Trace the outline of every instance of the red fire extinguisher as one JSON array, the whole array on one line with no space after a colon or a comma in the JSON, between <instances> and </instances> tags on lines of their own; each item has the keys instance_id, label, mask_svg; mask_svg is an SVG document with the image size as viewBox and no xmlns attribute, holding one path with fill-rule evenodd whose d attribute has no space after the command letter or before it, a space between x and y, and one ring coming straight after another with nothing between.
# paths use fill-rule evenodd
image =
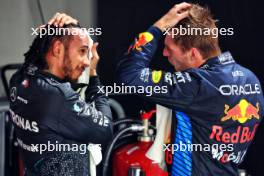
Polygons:
<instances>
[{"instance_id":1,"label":"red fire extinguisher","mask_svg":"<svg viewBox=\"0 0 264 176\"><path fill-rule=\"evenodd\" d=\"M153 161L146 157L146 154L149 149L153 143L154 137L150 134L149 133L149 120L156 111L157 110L153 110L149 112L142 112L141 116L143 123L143 133L138 137L138 141L137 142L126 145L116 150L113 155L113 161L112 172L113 176L168 176L168 173L163 170L159 167L158 163L154 163Z\"/></svg>"}]
</instances>

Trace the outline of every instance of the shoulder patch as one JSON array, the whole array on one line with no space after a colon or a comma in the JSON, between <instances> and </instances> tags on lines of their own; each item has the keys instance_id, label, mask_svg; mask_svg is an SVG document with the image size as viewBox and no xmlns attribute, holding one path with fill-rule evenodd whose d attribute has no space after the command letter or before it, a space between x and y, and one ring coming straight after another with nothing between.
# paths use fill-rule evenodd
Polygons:
<instances>
[{"instance_id":1,"label":"shoulder patch","mask_svg":"<svg viewBox=\"0 0 264 176\"><path fill-rule=\"evenodd\" d=\"M135 49L140 52L142 51L142 46L144 46L148 43L152 41L154 37L153 36L150 32L142 32L144 33L140 33L138 37L138 38L135 39L134 44L129 47L128 52L129 53L130 51Z\"/></svg>"}]
</instances>

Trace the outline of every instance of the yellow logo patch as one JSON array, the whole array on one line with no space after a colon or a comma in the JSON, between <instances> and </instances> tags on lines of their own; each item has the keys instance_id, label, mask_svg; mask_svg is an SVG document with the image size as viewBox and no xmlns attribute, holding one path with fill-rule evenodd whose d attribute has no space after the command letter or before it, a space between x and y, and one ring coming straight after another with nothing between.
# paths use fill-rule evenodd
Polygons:
<instances>
[{"instance_id":1,"label":"yellow logo patch","mask_svg":"<svg viewBox=\"0 0 264 176\"><path fill-rule=\"evenodd\" d=\"M152 74L152 79L153 83L159 83L162 77L162 71L153 71Z\"/></svg>"}]
</instances>

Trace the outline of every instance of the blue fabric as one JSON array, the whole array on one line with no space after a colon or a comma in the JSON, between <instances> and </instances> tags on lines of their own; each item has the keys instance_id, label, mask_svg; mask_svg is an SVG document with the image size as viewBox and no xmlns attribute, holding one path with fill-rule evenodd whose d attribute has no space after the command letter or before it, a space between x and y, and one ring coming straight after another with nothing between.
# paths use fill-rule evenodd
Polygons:
<instances>
[{"instance_id":1,"label":"blue fabric","mask_svg":"<svg viewBox=\"0 0 264 176\"><path fill-rule=\"evenodd\" d=\"M192 144L192 128L191 124L190 119L187 115L181 112L177 112L176 114L177 124L177 128L175 138L174 146L174 150L172 168L171 175L174 176L191 176L192 174L192 152L188 150L188 144ZM185 146L181 148L180 149L180 145ZM178 146L177 149L175 146Z\"/></svg>"}]
</instances>

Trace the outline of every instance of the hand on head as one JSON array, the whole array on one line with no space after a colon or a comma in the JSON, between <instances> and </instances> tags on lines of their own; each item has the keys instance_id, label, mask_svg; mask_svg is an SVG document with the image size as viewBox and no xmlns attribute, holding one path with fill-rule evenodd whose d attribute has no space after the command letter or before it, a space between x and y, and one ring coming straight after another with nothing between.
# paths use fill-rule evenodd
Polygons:
<instances>
[{"instance_id":1,"label":"hand on head","mask_svg":"<svg viewBox=\"0 0 264 176\"><path fill-rule=\"evenodd\" d=\"M78 23L78 21L70 16L64 13L59 13L57 12L48 22L49 25L53 25L52 24L58 27L62 27L64 25L73 24L77 25Z\"/></svg>"},{"instance_id":2,"label":"hand on head","mask_svg":"<svg viewBox=\"0 0 264 176\"><path fill-rule=\"evenodd\" d=\"M182 3L178 4L177 4L172 7L168 12L155 23L154 26L158 27L160 30L164 32L166 29L171 28L177 24L178 22L187 17L188 17L189 13L189 10L191 6L192 5L185 2Z\"/></svg>"}]
</instances>

